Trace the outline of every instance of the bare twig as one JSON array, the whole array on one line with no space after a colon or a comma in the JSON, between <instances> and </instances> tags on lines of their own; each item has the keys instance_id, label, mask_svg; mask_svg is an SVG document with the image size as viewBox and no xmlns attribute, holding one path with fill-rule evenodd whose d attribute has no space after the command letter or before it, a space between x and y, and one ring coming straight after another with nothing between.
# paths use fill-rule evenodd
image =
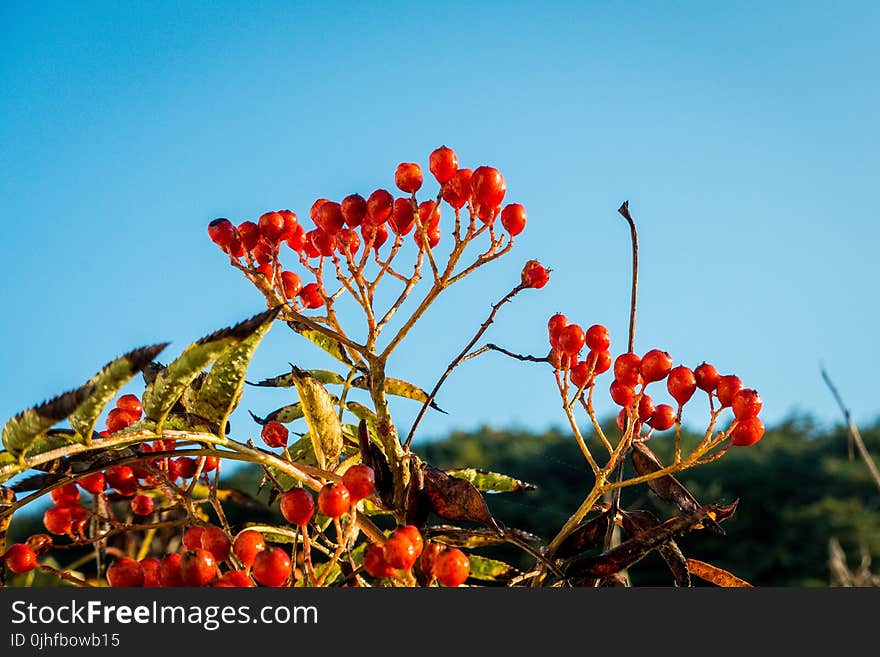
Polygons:
<instances>
[{"instance_id":1,"label":"bare twig","mask_svg":"<svg viewBox=\"0 0 880 657\"><path fill-rule=\"evenodd\" d=\"M865 445L858 429L853 421L849 410L845 405L837 389L832 382L824 366L821 370L821 376L830 390L842 412L846 421L849 434L851 438L854 442L872 477L879 490L880 488L880 473Z\"/></svg>"}]
</instances>

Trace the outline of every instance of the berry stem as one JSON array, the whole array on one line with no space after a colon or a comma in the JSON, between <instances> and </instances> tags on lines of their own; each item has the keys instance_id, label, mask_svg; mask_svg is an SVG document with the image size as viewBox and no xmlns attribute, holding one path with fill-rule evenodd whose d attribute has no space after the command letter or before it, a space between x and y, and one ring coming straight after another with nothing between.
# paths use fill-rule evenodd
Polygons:
<instances>
[{"instance_id":1,"label":"berry stem","mask_svg":"<svg viewBox=\"0 0 880 657\"><path fill-rule=\"evenodd\" d=\"M439 390L455 368L466 358L469 352L495 320L496 315L503 306L510 301L521 291L526 288L522 283L515 287L496 303L492 305L491 310L487 318L480 326L477 331L461 352L453 359L428 395L412 425L404 444L404 449L408 450L414 437L417 428L427 410L434 401Z\"/></svg>"},{"instance_id":2,"label":"berry stem","mask_svg":"<svg viewBox=\"0 0 880 657\"><path fill-rule=\"evenodd\" d=\"M68 572L63 571L41 563L37 563L36 567L42 571L49 573L63 580L71 583L79 587L88 588L95 588L95 586L87 581L77 577Z\"/></svg>"}]
</instances>

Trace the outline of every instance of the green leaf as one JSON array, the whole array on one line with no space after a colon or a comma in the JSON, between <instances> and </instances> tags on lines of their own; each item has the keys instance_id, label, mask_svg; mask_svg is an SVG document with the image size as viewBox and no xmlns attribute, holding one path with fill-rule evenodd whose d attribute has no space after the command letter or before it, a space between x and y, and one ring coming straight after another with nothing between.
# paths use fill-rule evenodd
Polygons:
<instances>
[{"instance_id":1,"label":"green leaf","mask_svg":"<svg viewBox=\"0 0 880 657\"><path fill-rule=\"evenodd\" d=\"M13 456L23 455L34 443L37 439L48 431L51 427L65 419L72 413L93 393L95 386L90 382L81 387L62 394L35 407L22 411L7 422L2 431L2 443Z\"/></svg>"},{"instance_id":2,"label":"green leaf","mask_svg":"<svg viewBox=\"0 0 880 657\"><path fill-rule=\"evenodd\" d=\"M468 558L470 562L470 578L483 581L508 581L521 574L521 571L510 565L501 561L477 555L470 554Z\"/></svg>"},{"instance_id":3,"label":"green leaf","mask_svg":"<svg viewBox=\"0 0 880 657\"><path fill-rule=\"evenodd\" d=\"M414 384L398 379L386 377L385 382L385 390L387 394L398 396L414 400L423 403L428 400L428 393ZM367 380L364 376L358 376L351 383L352 387L368 390ZM442 413L447 413L433 402L429 406Z\"/></svg>"},{"instance_id":4,"label":"green leaf","mask_svg":"<svg viewBox=\"0 0 880 657\"><path fill-rule=\"evenodd\" d=\"M335 466L342 451L343 441L341 424L333 402L333 396L310 374L306 371L294 368L294 380L312 440L319 467L323 469Z\"/></svg>"},{"instance_id":5,"label":"green leaf","mask_svg":"<svg viewBox=\"0 0 880 657\"><path fill-rule=\"evenodd\" d=\"M129 352L105 365L88 383L93 386L93 392L89 395L69 418L70 425L89 443L97 421L103 409L130 379L149 365L168 344L167 342L140 348Z\"/></svg>"},{"instance_id":6,"label":"green leaf","mask_svg":"<svg viewBox=\"0 0 880 657\"><path fill-rule=\"evenodd\" d=\"M339 341L326 335L321 331L307 328L303 324L291 321L287 323L292 329L310 341L341 362L349 366L353 366L352 358L351 360L346 349Z\"/></svg>"},{"instance_id":7,"label":"green leaf","mask_svg":"<svg viewBox=\"0 0 880 657\"><path fill-rule=\"evenodd\" d=\"M291 372L265 379L256 383L246 382L250 385L257 387L279 387L286 388L294 386L294 374ZM316 369L306 370L320 383L325 385L338 384L344 384L345 378L339 374L329 370Z\"/></svg>"},{"instance_id":8,"label":"green leaf","mask_svg":"<svg viewBox=\"0 0 880 657\"><path fill-rule=\"evenodd\" d=\"M262 418L249 411L253 419L260 425L264 425L271 421L275 421L283 423L290 423L305 416L301 402L296 403L284 406L271 412L266 417Z\"/></svg>"},{"instance_id":9,"label":"green leaf","mask_svg":"<svg viewBox=\"0 0 880 657\"><path fill-rule=\"evenodd\" d=\"M223 433L228 418L240 401L245 383L245 373L258 346L270 329L281 307L279 306L266 313L262 313L263 323L257 326L252 333L235 346L223 353L216 361L208 373L198 393L190 412L217 424Z\"/></svg>"},{"instance_id":10,"label":"green leaf","mask_svg":"<svg viewBox=\"0 0 880 657\"><path fill-rule=\"evenodd\" d=\"M537 490L536 486L509 476L476 468L449 469L446 474L469 481L480 491L494 493L526 491Z\"/></svg>"},{"instance_id":11,"label":"green leaf","mask_svg":"<svg viewBox=\"0 0 880 657\"><path fill-rule=\"evenodd\" d=\"M142 402L145 414L149 418L161 424L175 404L181 397L188 386L204 369L228 349L250 336L266 322L268 317L274 317L278 311L277 307L249 318L229 328L222 329L202 338L185 349L181 355L156 375L154 380L147 387L143 395Z\"/></svg>"},{"instance_id":12,"label":"green leaf","mask_svg":"<svg viewBox=\"0 0 880 657\"><path fill-rule=\"evenodd\" d=\"M348 401L346 404L346 409L348 410L360 420L365 421L374 431L378 421L376 414L371 410L362 404L352 401Z\"/></svg>"}]
</instances>

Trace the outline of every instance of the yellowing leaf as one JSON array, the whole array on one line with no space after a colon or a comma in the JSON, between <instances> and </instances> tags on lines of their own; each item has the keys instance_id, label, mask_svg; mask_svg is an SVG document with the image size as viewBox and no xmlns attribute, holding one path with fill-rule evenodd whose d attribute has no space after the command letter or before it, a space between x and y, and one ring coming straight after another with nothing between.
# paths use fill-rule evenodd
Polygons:
<instances>
[{"instance_id":1,"label":"yellowing leaf","mask_svg":"<svg viewBox=\"0 0 880 657\"><path fill-rule=\"evenodd\" d=\"M737 577L728 571L696 559L688 558L687 563L689 569L692 574L720 587L752 587L751 584Z\"/></svg>"}]
</instances>

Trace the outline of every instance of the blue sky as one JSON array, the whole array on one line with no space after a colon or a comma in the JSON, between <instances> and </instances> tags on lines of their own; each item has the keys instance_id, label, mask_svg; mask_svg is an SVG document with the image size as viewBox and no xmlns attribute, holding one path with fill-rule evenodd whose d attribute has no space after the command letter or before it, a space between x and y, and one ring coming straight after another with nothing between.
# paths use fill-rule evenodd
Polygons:
<instances>
[{"instance_id":1,"label":"blue sky","mask_svg":"<svg viewBox=\"0 0 880 657\"><path fill-rule=\"evenodd\" d=\"M390 372L429 388L499 298L515 283L524 260L536 257L554 270L548 287L519 296L485 337L524 354L546 352L546 318L560 310L579 323L609 325L617 352L625 345L629 291L628 232L615 210L627 198L640 229L642 266L636 351L659 347L691 367L706 359L762 392L767 422L810 411L824 424L840 417L818 373L825 363L859 422L876 418L878 227L874 198L879 168L877 114L880 10L876 3L740 2L482 4L465 8L423 3L45 3L0 6L0 218L4 239L0 373L0 417L84 382L103 363L134 346L171 339L166 359L200 336L261 310L261 300L207 239L204 226L217 216L252 220L266 210L288 207L305 217L314 199L392 187L398 161L426 162L430 150L444 143L458 150L463 166L496 165L506 176L509 200L526 204L530 220L513 253L455 288L432 310L390 364ZM549 371L491 355L461 366L437 399L450 415L430 414L423 423L424 437L487 423L539 429L564 422ZM279 325L251 365L250 379L277 374L291 361L311 368L329 363ZM251 431L243 409L264 413L288 400L285 392L248 390L234 428ZM393 408L404 432L418 407L404 399Z\"/></svg>"}]
</instances>

